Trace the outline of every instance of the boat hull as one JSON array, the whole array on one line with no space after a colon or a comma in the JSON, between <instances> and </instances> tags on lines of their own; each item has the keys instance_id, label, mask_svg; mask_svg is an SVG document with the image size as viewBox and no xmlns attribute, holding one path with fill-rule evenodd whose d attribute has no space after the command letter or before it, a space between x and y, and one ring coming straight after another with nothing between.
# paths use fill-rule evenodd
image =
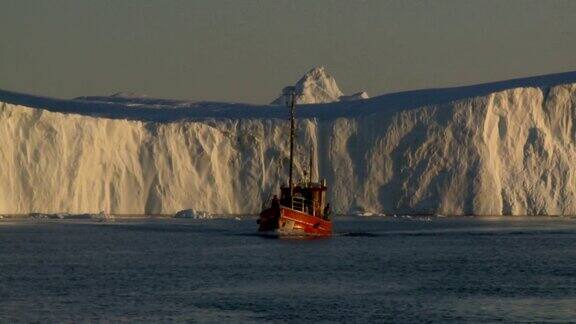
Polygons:
<instances>
[{"instance_id":1,"label":"boat hull","mask_svg":"<svg viewBox=\"0 0 576 324\"><path fill-rule=\"evenodd\" d=\"M280 208L270 208L265 210L260 214L259 223L260 224L259 231L267 234L271 234L281 236L330 236L332 233L332 223L330 220L324 219L296 210L283 206L278 207Z\"/></svg>"}]
</instances>

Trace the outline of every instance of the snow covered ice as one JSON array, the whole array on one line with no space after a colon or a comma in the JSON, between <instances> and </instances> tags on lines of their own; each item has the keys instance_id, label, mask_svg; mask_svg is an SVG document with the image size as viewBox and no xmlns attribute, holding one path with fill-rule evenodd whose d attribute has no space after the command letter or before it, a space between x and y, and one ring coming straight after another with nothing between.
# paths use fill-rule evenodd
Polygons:
<instances>
[{"instance_id":1,"label":"snow covered ice","mask_svg":"<svg viewBox=\"0 0 576 324\"><path fill-rule=\"evenodd\" d=\"M298 123L295 176L303 177L311 147L314 155L314 173L326 177L331 188L329 198L335 212L367 211L390 214L477 214L481 215L520 214L576 214L576 72L566 73L454 88L420 90L389 94L361 100L345 101L335 82L322 83L328 91L323 97L312 91L302 91L303 100L330 103L304 104L297 106ZM41 97L0 90L0 214L57 213L96 214L103 210L111 214L172 214L191 207L217 214L259 212L262 203L286 178L288 151L287 109L281 105L254 105L237 103L193 102L128 95L85 97L69 100Z\"/></svg>"},{"instance_id":2,"label":"snow covered ice","mask_svg":"<svg viewBox=\"0 0 576 324\"><path fill-rule=\"evenodd\" d=\"M336 102L341 100L346 101L359 100L369 98L367 92L363 91L347 96L344 95L338 86L335 79L328 73L324 67L315 67L308 72L294 85L295 93L295 100L296 104L306 104L327 103ZM285 105L286 99L285 95L283 94L271 103L277 105Z\"/></svg>"}]
</instances>

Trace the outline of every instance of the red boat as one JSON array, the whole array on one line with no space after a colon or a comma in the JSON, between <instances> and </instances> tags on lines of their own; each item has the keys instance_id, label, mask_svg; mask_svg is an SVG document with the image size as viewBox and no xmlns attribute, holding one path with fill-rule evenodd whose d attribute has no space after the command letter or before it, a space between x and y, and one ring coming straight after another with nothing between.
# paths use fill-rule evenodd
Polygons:
<instances>
[{"instance_id":1,"label":"red boat","mask_svg":"<svg viewBox=\"0 0 576 324\"><path fill-rule=\"evenodd\" d=\"M307 183L293 187L293 194L291 200L290 191L290 187L282 187L280 200L276 196L271 200L270 207L265 209L261 212L258 220L260 232L267 232L280 235L313 236L328 236L332 234L332 222L329 218L329 205L325 204L327 187L321 183Z\"/></svg>"},{"instance_id":2,"label":"red boat","mask_svg":"<svg viewBox=\"0 0 576 324\"><path fill-rule=\"evenodd\" d=\"M326 198L327 188L325 179L318 183L312 182L312 154L311 152L309 180L295 185L293 183L293 164L295 119L294 118L295 98L293 89L288 89L285 93L290 101L290 124L291 128L290 139L290 156L289 185L280 187L280 199L275 194L269 203L261 212L257 222L259 225L259 232L276 235L287 236L328 236L332 234L332 222L330 218L330 208Z\"/></svg>"}]
</instances>

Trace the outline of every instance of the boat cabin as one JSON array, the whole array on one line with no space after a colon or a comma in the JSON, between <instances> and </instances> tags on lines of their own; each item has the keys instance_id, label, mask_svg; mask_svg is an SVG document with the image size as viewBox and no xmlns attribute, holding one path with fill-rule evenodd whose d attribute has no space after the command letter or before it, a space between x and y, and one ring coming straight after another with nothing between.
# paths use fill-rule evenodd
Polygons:
<instances>
[{"instance_id":1,"label":"boat cabin","mask_svg":"<svg viewBox=\"0 0 576 324\"><path fill-rule=\"evenodd\" d=\"M289 186L281 186L281 190L280 205L320 218L327 219L330 212L326 197L327 187L324 179L321 183L307 182L303 182L298 184L293 187L293 191L291 195Z\"/></svg>"}]
</instances>

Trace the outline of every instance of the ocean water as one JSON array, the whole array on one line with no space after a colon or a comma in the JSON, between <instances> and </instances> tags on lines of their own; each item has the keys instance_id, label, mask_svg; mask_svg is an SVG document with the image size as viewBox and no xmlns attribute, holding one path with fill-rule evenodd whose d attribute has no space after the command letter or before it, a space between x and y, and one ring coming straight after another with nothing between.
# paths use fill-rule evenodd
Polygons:
<instances>
[{"instance_id":1,"label":"ocean water","mask_svg":"<svg viewBox=\"0 0 576 324\"><path fill-rule=\"evenodd\" d=\"M329 321L360 322L489 322L576 321L576 218L367 218L341 217L335 220L336 236L324 239L274 239L257 236L255 218L236 220L120 219L113 223L101 223L89 220L0 220L0 322L159 321L224 322L306 322Z\"/></svg>"}]
</instances>

